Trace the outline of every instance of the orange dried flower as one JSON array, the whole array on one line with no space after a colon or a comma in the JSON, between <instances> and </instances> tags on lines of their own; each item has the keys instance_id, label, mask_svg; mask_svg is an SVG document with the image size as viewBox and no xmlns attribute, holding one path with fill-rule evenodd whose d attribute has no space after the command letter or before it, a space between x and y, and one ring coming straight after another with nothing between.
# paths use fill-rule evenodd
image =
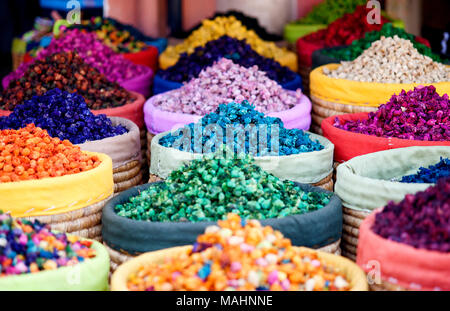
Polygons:
<instances>
[{"instance_id":1,"label":"orange dried flower","mask_svg":"<svg viewBox=\"0 0 450 311\"><path fill-rule=\"evenodd\" d=\"M61 176L87 171L96 167L100 164L100 159L96 156L91 156L83 153L79 147L73 145L67 140L62 141L58 138L53 138L48 135L47 131L35 126L34 124L29 124L24 128L17 130L13 130L9 129L0 131L0 183L10 182Z\"/></svg>"}]
</instances>

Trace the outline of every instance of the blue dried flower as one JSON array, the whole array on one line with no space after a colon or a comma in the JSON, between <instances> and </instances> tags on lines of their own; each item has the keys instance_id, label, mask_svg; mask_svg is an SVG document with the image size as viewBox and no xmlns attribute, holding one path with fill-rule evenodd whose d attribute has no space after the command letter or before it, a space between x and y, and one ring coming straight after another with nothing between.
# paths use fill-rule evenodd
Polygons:
<instances>
[{"instance_id":1,"label":"blue dried flower","mask_svg":"<svg viewBox=\"0 0 450 311\"><path fill-rule=\"evenodd\" d=\"M198 153L216 152L216 147L222 143L232 145L236 153L242 152L251 154L255 156L272 155L279 155L281 156L321 150L325 148L320 142L311 139L309 134L299 129L286 129L281 119L273 117L266 116L262 113L255 110L255 107L245 100L240 104L234 102L227 104L222 104L213 112L206 115L200 119L198 123L191 123L173 133L170 133L161 138L159 142L162 146L175 148L186 151ZM233 141L227 141L227 126L232 128L233 134ZM237 148L241 145L240 136L243 137L244 148ZM201 137L201 141L197 141L198 137ZM215 123L218 126L211 128ZM185 135L187 132L191 137ZM277 141L272 141L273 137ZM195 133L201 133L201 136Z\"/></svg>"},{"instance_id":2,"label":"blue dried flower","mask_svg":"<svg viewBox=\"0 0 450 311\"><path fill-rule=\"evenodd\" d=\"M450 159L448 158L445 159L441 157L439 162L437 164L429 166L428 168L420 167L416 174L409 175L403 176L400 182L411 183L436 183L438 179L450 176Z\"/></svg>"},{"instance_id":3,"label":"blue dried flower","mask_svg":"<svg viewBox=\"0 0 450 311\"><path fill-rule=\"evenodd\" d=\"M104 114L98 115L94 115L89 109L83 97L75 93L70 93L56 88L48 91L43 96L34 96L20 105L16 106L13 112L8 117L0 117L0 129L17 129L25 127L28 124L33 123L37 126L47 130L50 136L59 138L63 140L67 139L74 144L80 144L89 141L94 141L127 133L127 129L122 126L113 126L110 120Z\"/></svg>"}]
</instances>

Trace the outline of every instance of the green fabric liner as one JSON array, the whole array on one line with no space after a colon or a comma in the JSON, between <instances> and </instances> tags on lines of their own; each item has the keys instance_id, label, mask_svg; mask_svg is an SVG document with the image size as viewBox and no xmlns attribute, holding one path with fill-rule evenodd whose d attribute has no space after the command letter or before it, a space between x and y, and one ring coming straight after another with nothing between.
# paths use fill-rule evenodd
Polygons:
<instances>
[{"instance_id":1,"label":"green fabric liner","mask_svg":"<svg viewBox=\"0 0 450 311\"><path fill-rule=\"evenodd\" d=\"M298 24L294 22L295 23L290 23L285 26L284 31L284 36L285 40L291 43L295 43L299 38L327 27L329 25L321 24Z\"/></svg>"},{"instance_id":2,"label":"green fabric liner","mask_svg":"<svg viewBox=\"0 0 450 311\"><path fill-rule=\"evenodd\" d=\"M393 179L397 180L403 176L413 174L421 167L427 167L435 164L439 162L441 157L450 157L450 147L446 146L433 146L421 147L413 146L415 147L400 148L382 151L368 154L356 157L338 166L337 171L337 179L335 187L335 193L341 198L343 206L351 209L369 211L385 206L388 202L392 200L396 202L402 201L406 194L413 194L419 191L422 191L433 185L424 183L403 183L396 181L390 181Z\"/></svg>"},{"instance_id":3,"label":"green fabric liner","mask_svg":"<svg viewBox=\"0 0 450 311\"><path fill-rule=\"evenodd\" d=\"M131 255L178 246L193 244L196 240L197 236L203 233L206 227L215 224L215 222L160 222L138 221L116 215L114 206L128 201L129 197L135 196L141 191L148 188L151 184L144 184L127 190L108 201L103 209L102 224L102 234L104 242L113 249L120 251L125 251ZM337 241L341 237L342 227L342 213L341 200L334 194L329 204L319 210L299 215L292 215L282 218L261 220L262 225L269 225L283 233L285 237L289 238L294 246L304 246L314 248L319 248ZM321 188L313 187L309 185L296 183L305 191L330 192Z\"/></svg>"},{"instance_id":4,"label":"green fabric liner","mask_svg":"<svg viewBox=\"0 0 450 311\"><path fill-rule=\"evenodd\" d=\"M110 263L109 255L105 247L97 241L93 241L92 247L96 250L96 256L81 263L70 267L62 267L55 270L37 272L37 273L17 275L14 276L0 277L0 290L3 291L101 291L109 289L108 282Z\"/></svg>"}]
</instances>

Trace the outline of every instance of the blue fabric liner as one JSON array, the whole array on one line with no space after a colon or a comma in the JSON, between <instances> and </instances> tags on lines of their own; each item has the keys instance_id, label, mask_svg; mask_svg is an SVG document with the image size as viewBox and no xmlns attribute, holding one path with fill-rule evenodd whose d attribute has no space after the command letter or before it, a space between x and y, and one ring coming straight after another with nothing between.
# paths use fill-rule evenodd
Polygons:
<instances>
[{"instance_id":1,"label":"blue fabric liner","mask_svg":"<svg viewBox=\"0 0 450 311\"><path fill-rule=\"evenodd\" d=\"M137 195L143 190L147 189L151 184L144 184L124 191L108 201L103 209L102 222L102 232L103 240L112 248L120 251L124 251L132 255L183 245L191 245L195 242L198 235L203 234L206 227L215 224L215 222L159 222L139 221L119 216L113 211L116 205L128 202L129 198ZM343 223L341 201L337 195L333 194L329 204L318 210L298 215L291 215L282 218L261 220L262 225L271 226L276 230L281 231L285 237L291 239L292 245L319 248L337 241L341 236ZM324 189L304 184L295 183L305 191L330 192Z\"/></svg>"}]
</instances>

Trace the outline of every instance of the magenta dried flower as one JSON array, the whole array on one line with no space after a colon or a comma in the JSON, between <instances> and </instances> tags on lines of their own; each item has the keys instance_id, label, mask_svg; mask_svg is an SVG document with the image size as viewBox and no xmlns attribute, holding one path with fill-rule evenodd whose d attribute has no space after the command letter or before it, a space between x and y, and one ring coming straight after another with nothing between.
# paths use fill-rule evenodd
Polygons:
<instances>
[{"instance_id":1,"label":"magenta dried flower","mask_svg":"<svg viewBox=\"0 0 450 311\"><path fill-rule=\"evenodd\" d=\"M353 132L381 137L391 137L411 140L434 141L450 141L450 102L448 94L441 96L436 92L436 88L431 85L425 87L419 86L407 92L403 89L399 95L393 95L389 102L380 106L377 111L369 113L367 120L359 120L343 122L336 118L334 124L337 128Z\"/></svg>"},{"instance_id":2,"label":"magenta dried flower","mask_svg":"<svg viewBox=\"0 0 450 311\"><path fill-rule=\"evenodd\" d=\"M428 188L424 191L406 195L402 201L398 203L390 202L384 207L382 211L376 214L375 220L371 229L377 234L387 239L413 246L412 247L443 252L450 252L450 177L446 177L438 180L437 184Z\"/></svg>"}]
</instances>

